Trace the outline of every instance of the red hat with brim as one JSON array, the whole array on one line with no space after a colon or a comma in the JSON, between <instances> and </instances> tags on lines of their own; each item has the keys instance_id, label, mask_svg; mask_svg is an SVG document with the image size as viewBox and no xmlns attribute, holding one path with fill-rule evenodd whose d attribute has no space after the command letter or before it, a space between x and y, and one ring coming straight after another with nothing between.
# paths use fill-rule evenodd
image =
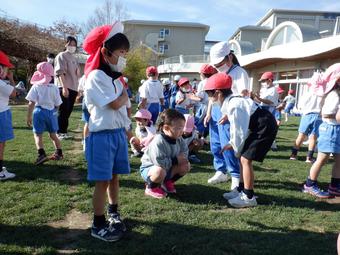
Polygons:
<instances>
[{"instance_id":1,"label":"red hat with brim","mask_svg":"<svg viewBox=\"0 0 340 255\"><path fill-rule=\"evenodd\" d=\"M209 75L213 75L213 74L217 73L217 70L212 66L208 64L203 64L200 69L200 73Z\"/></svg>"},{"instance_id":2,"label":"red hat with brim","mask_svg":"<svg viewBox=\"0 0 340 255\"><path fill-rule=\"evenodd\" d=\"M104 42L114 36L115 34L123 32L123 26L121 22L116 22L112 25L107 25L99 26L90 31L86 37L83 43L83 49L90 55L86 62L84 71L86 78L90 72L98 68L100 64L100 51L103 46Z\"/></svg>"},{"instance_id":3,"label":"red hat with brim","mask_svg":"<svg viewBox=\"0 0 340 255\"><path fill-rule=\"evenodd\" d=\"M274 77L273 73L271 72L267 72L263 73L260 79L259 80L259 81L268 80L269 80L269 79L273 81Z\"/></svg>"},{"instance_id":4,"label":"red hat with brim","mask_svg":"<svg viewBox=\"0 0 340 255\"><path fill-rule=\"evenodd\" d=\"M150 66L146 68L146 76L149 76L150 74L155 75L159 74L158 73L158 71L156 67L154 66Z\"/></svg>"},{"instance_id":5,"label":"red hat with brim","mask_svg":"<svg viewBox=\"0 0 340 255\"><path fill-rule=\"evenodd\" d=\"M277 93L280 94L284 92L284 88L283 90L279 85L277 88Z\"/></svg>"},{"instance_id":6,"label":"red hat with brim","mask_svg":"<svg viewBox=\"0 0 340 255\"><path fill-rule=\"evenodd\" d=\"M12 63L10 61L7 55L2 51L0 51L0 64L9 68L13 68L14 67Z\"/></svg>"},{"instance_id":7,"label":"red hat with brim","mask_svg":"<svg viewBox=\"0 0 340 255\"><path fill-rule=\"evenodd\" d=\"M208 79L204 87L204 90L211 90L226 89L230 89L232 86L232 79L228 74L224 73L218 73L216 74L215 74L209 78Z\"/></svg>"},{"instance_id":8,"label":"red hat with brim","mask_svg":"<svg viewBox=\"0 0 340 255\"><path fill-rule=\"evenodd\" d=\"M288 94L292 95L295 94L295 91L291 89L291 90L288 91Z\"/></svg>"},{"instance_id":9,"label":"red hat with brim","mask_svg":"<svg viewBox=\"0 0 340 255\"><path fill-rule=\"evenodd\" d=\"M181 86L179 87L186 85L188 83L190 83L189 79L185 77L181 78L178 82L178 86Z\"/></svg>"}]
</instances>

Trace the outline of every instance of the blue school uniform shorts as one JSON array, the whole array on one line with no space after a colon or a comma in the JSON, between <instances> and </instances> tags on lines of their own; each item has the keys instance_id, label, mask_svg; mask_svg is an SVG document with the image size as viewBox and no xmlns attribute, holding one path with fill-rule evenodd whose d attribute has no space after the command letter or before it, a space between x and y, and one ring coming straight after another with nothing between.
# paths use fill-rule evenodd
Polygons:
<instances>
[{"instance_id":1,"label":"blue school uniform shorts","mask_svg":"<svg viewBox=\"0 0 340 255\"><path fill-rule=\"evenodd\" d=\"M320 152L327 153L340 153L340 125L329 124L329 123L324 122L319 126L319 131L318 144L317 144L319 153Z\"/></svg>"},{"instance_id":2,"label":"blue school uniform shorts","mask_svg":"<svg viewBox=\"0 0 340 255\"><path fill-rule=\"evenodd\" d=\"M318 133L319 127L322 122L322 121L318 113L309 113L307 114L302 116L300 122L299 129L299 133L302 133L308 136L311 134L319 136L318 135Z\"/></svg>"},{"instance_id":3,"label":"blue school uniform shorts","mask_svg":"<svg viewBox=\"0 0 340 255\"><path fill-rule=\"evenodd\" d=\"M34 108L33 115L33 132L37 134L41 134L46 131L50 133L56 133L58 130L58 121L57 117L58 113L56 109L50 110L45 109L41 107L38 106Z\"/></svg>"},{"instance_id":4,"label":"blue school uniform shorts","mask_svg":"<svg viewBox=\"0 0 340 255\"><path fill-rule=\"evenodd\" d=\"M147 182L148 174L150 170L153 166L154 165L146 166L146 167L142 165L140 167L140 173L144 181ZM165 179L166 180L172 179L171 178L171 171L172 173L171 168L167 173Z\"/></svg>"},{"instance_id":5,"label":"blue school uniform shorts","mask_svg":"<svg viewBox=\"0 0 340 255\"><path fill-rule=\"evenodd\" d=\"M284 110L285 113L290 113L290 112L294 107L294 103L291 103L287 104L287 105Z\"/></svg>"},{"instance_id":6,"label":"blue school uniform shorts","mask_svg":"<svg viewBox=\"0 0 340 255\"><path fill-rule=\"evenodd\" d=\"M88 123L89 122L90 114L84 101L83 99L82 106L82 121L86 123Z\"/></svg>"},{"instance_id":7,"label":"blue school uniform shorts","mask_svg":"<svg viewBox=\"0 0 340 255\"><path fill-rule=\"evenodd\" d=\"M12 124L12 114L10 109L7 110L2 112L0 112L0 142L4 142L10 140L14 138L14 136Z\"/></svg>"},{"instance_id":8,"label":"blue school uniform shorts","mask_svg":"<svg viewBox=\"0 0 340 255\"><path fill-rule=\"evenodd\" d=\"M85 156L88 163L88 175L87 177L89 181L106 181L111 180L113 174L130 174L130 167L128 155L128 144L126 136L125 128L118 128L120 129L107 130L96 132L91 132L89 136L87 137L85 142L86 146L85 151Z\"/></svg>"}]
</instances>

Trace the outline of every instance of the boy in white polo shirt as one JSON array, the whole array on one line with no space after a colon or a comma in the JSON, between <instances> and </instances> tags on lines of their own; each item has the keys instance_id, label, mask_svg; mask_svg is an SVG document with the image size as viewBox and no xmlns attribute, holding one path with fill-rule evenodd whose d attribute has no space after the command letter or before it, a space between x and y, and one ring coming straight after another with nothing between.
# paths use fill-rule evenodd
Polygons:
<instances>
[{"instance_id":1,"label":"boy in white polo shirt","mask_svg":"<svg viewBox=\"0 0 340 255\"><path fill-rule=\"evenodd\" d=\"M57 86L53 84L50 84L53 76L53 66L47 62L42 62L37 65L37 71L33 75L31 79L32 87L25 99L29 101L28 107L27 124L29 126L33 126L34 137L38 154L35 164L39 165L50 159L53 160L61 160L63 157L60 140L57 136L58 126L57 111L58 107L63 103ZM54 154L49 158L48 158L44 149L43 140L43 132L48 131L51 139L55 148Z\"/></svg>"},{"instance_id":2,"label":"boy in white polo shirt","mask_svg":"<svg viewBox=\"0 0 340 255\"><path fill-rule=\"evenodd\" d=\"M14 87L4 82L3 80L6 79L8 72L8 68L12 68L14 66L10 62L7 56L4 52L0 51L0 180L4 180L14 178L15 174L8 172L6 168L3 165L3 153L4 155L5 142L14 138L14 135L12 125L12 116L11 111L8 105L10 97L16 97L16 92Z\"/></svg>"}]
</instances>

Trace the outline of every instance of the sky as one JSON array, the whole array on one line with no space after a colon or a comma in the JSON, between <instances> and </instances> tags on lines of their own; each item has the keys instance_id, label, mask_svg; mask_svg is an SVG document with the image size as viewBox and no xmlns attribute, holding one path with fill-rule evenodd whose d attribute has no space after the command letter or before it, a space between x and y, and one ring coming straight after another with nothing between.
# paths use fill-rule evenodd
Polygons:
<instances>
[{"instance_id":1,"label":"sky","mask_svg":"<svg viewBox=\"0 0 340 255\"><path fill-rule=\"evenodd\" d=\"M130 19L187 22L196 22L209 25L210 29L205 40L227 40L239 27L247 25L254 25L271 9L289 9L306 10L329 11L340 12L340 0L261 0L203 0L120 0L125 6ZM39 24L45 26L51 26L55 21L63 19L80 25L86 21L92 15L95 8L103 5L104 0L56 0L52 1L48 0L1 0L0 5L0 16L6 15Z\"/></svg>"}]
</instances>

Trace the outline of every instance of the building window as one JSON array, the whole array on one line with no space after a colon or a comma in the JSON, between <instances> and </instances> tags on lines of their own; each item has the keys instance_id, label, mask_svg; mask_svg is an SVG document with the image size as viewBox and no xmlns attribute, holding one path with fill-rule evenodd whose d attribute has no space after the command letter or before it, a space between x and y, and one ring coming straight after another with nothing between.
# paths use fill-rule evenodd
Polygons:
<instances>
[{"instance_id":1,"label":"building window","mask_svg":"<svg viewBox=\"0 0 340 255\"><path fill-rule=\"evenodd\" d=\"M159 47L159 53L160 53L164 54L165 52L165 50L166 52L169 48L168 44L160 44Z\"/></svg>"},{"instance_id":2,"label":"building window","mask_svg":"<svg viewBox=\"0 0 340 255\"><path fill-rule=\"evenodd\" d=\"M160 29L159 37L161 38L165 38L165 37L170 35L170 29L169 29L164 28Z\"/></svg>"},{"instance_id":3,"label":"building window","mask_svg":"<svg viewBox=\"0 0 340 255\"><path fill-rule=\"evenodd\" d=\"M302 39L303 40L301 31L299 27L296 23L288 21L289 22L284 22L277 26L270 35L266 43L265 48L265 49L269 49L271 47L279 45L291 43L296 42L302 42Z\"/></svg>"}]
</instances>

